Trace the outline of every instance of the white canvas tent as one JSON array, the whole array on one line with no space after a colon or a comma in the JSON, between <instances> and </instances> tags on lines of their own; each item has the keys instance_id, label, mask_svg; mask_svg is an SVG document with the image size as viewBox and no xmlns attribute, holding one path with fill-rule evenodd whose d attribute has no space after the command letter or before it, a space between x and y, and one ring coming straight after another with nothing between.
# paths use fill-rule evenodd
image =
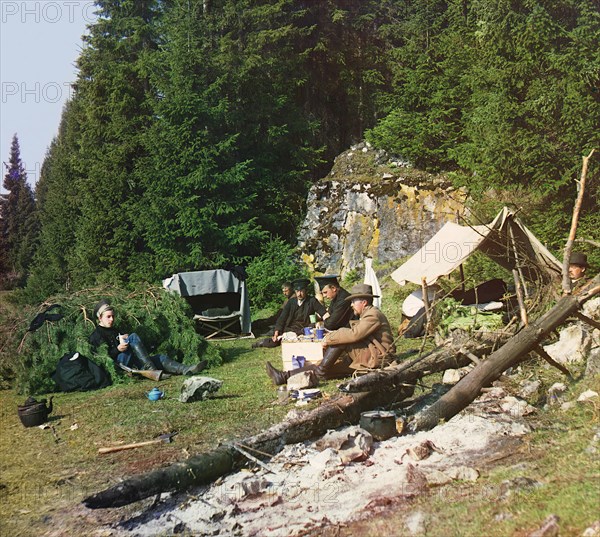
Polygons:
<instances>
[{"instance_id":1,"label":"white canvas tent","mask_svg":"<svg viewBox=\"0 0 600 537\"><path fill-rule=\"evenodd\" d=\"M426 278L427 285L432 285L441 277L448 275L457 268L475 251L480 251L508 270L519 268L524 278L529 281L549 280L556 277L560 278L562 265L515 216L508 208L504 207L490 225L463 226L450 222L446 223L426 244L401 266L392 273L391 277L402 286L409 282L422 285L422 278Z\"/></svg>"}]
</instances>

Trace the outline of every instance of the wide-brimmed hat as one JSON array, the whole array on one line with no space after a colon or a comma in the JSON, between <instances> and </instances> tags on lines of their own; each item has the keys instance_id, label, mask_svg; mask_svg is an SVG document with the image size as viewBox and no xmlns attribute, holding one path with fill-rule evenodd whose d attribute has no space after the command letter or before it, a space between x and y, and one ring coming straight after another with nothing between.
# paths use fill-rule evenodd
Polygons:
<instances>
[{"instance_id":1,"label":"wide-brimmed hat","mask_svg":"<svg viewBox=\"0 0 600 537\"><path fill-rule=\"evenodd\" d=\"M350 291L350 295L344 300L350 301L355 299L366 298L378 298L380 295L373 295L373 290L371 285L366 284L357 284L352 287Z\"/></svg>"},{"instance_id":2,"label":"wide-brimmed hat","mask_svg":"<svg viewBox=\"0 0 600 537\"><path fill-rule=\"evenodd\" d=\"M589 267L586 254L585 254L581 252L573 252L570 257L569 264L577 265L580 266L585 267Z\"/></svg>"},{"instance_id":3,"label":"wide-brimmed hat","mask_svg":"<svg viewBox=\"0 0 600 537\"><path fill-rule=\"evenodd\" d=\"M292 284L294 291L302 290L308 288L310 284L310 280L303 278L301 279L297 279L292 282Z\"/></svg>"},{"instance_id":4,"label":"wide-brimmed hat","mask_svg":"<svg viewBox=\"0 0 600 537\"><path fill-rule=\"evenodd\" d=\"M315 276L315 280L316 280L320 288L322 291L324 287L328 285L333 285L339 287L340 285L338 279L338 275L325 275L321 276Z\"/></svg>"},{"instance_id":5,"label":"wide-brimmed hat","mask_svg":"<svg viewBox=\"0 0 600 537\"><path fill-rule=\"evenodd\" d=\"M111 310L113 310L113 308L109 303L107 300L101 300L101 301L97 303L94 309L93 314L94 312L94 317L98 319L104 312Z\"/></svg>"}]
</instances>

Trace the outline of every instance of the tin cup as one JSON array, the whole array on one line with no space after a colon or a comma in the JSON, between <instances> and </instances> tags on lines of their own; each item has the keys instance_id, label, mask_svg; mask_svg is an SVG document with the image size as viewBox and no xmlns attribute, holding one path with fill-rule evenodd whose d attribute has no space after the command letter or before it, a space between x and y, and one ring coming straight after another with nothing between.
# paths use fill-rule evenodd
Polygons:
<instances>
[{"instance_id":1,"label":"tin cup","mask_svg":"<svg viewBox=\"0 0 600 537\"><path fill-rule=\"evenodd\" d=\"M311 336L312 334L312 328L310 327L304 327L303 331L305 336Z\"/></svg>"},{"instance_id":2,"label":"tin cup","mask_svg":"<svg viewBox=\"0 0 600 537\"><path fill-rule=\"evenodd\" d=\"M316 338L317 340L321 340L323 339L325 334L325 330L323 329L316 329L315 334L316 334Z\"/></svg>"}]
</instances>

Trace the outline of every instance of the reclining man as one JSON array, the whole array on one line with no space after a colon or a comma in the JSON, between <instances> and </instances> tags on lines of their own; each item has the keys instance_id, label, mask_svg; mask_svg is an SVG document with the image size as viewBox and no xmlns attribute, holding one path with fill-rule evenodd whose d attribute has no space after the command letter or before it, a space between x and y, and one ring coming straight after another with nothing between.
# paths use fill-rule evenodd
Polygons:
<instances>
[{"instance_id":1,"label":"reclining man","mask_svg":"<svg viewBox=\"0 0 600 537\"><path fill-rule=\"evenodd\" d=\"M313 370L320 379L330 379L351 376L354 371L367 371L371 369L384 367L394 358L395 348L392 334L388 320L382 312L373 306L373 299L378 296L373 295L372 286L365 284L357 284L351 290L350 294L345 300L351 303L352 308L359 319L351 322L351 328L342 328L328 333L323 340L324 353L323 358L318 366L310 364L298 369L286 372L275 369L268 361L266 365L266 372L276 385L285 384L289 377L301 371Z\"/></svg>"},{"instance_id":2,"label":"reclining man","mask_svg":"<svg viewBox=\"0 0 600 537\"><path fill-rule=\"evenodd\" d=\"M319 285L322 293L329 302L326 313L322 316L324 328L330 331L349 326L349 322L353 315L353 311L350 302L345 299L351 294L340 285L336 275L326 275L314 278Z\"/></svg>"},{"instance_id":3,"label":"reclining man","mask_svg":"<svg viewBox=\"0 0 600 537\"><path fill-rule=\"evenodd\" d=\"M295 296L287 301L275 325L275 330L272 338L267 338L257 342L252 345L253 348L262 347L272 348L281 345L280 336L285 332L292 331L298 334L302 334L304 327L310 326L310 316L317 314L322 317L326 311L325 307L314 297L308 295L308 287L311 282L307 279L298 279L293 282L293 287L295 292Z\"/></svg>"},{"instance_id":4,"label":"reclining man","mask_svg":"<svg viewBox=\"0 0 600 537\"><path fill-rule=\"evenodd\" d=\"M88 339L95 350L102 344L107 344L109 355L114 361L127 367L146 370L163 370L168 373L182 375L194 375L206 368L208 362L204 360L194 365L185 365L162 354L150 356L137 333L121 334L115 326L115 310L107 301L103 300L95 306L94 315L97 320L97 326Z\"/></svg>"}]
</instances>

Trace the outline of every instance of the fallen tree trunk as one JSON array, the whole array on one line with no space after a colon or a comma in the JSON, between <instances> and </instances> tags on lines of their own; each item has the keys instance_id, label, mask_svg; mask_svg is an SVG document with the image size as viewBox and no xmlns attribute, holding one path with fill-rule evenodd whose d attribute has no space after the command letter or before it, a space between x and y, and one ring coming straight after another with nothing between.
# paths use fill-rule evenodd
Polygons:
<instances>
[{"instance_id":1,"label":"fallen tree trunk","mask_svg":"<svg viewBox=\"0 0 600 537\"><path fill-rule=\"evenodd\" d=\"M408 428L412 432L431 429L436 426L441 419L448 420L469 405L480 393L482 388L488 385L495 380L506 370L524 360L529 352L535 349L546 336L564 322L580 308L586 301L600 293L600 275L597 276L584 287L579 295L568 295L561 298L555 306L539 319L524 328L514 336L503 346L459 381L455 386L430 407L417 415Z\"/></svg>"},{"instance_id":2,"label":"fallen tree trunk","mask_svg":"<svg viewBox=\"0 0 600 537\"><path fill-rule=\"evenodd\" d=\"M469 354L481 357L489 354L509 337L498 335L491 337L487 335L483 335L486 339L478 340L472 337L467 340L460 338L421 357L411 361L376 371L349 381L340 386L341 390L348 393L361 392L376 389L390 389L400 387L406 384L413 384L419 379L426 375L447 370L464 367L473 362Z\"/></svg>"}]
</instances>

